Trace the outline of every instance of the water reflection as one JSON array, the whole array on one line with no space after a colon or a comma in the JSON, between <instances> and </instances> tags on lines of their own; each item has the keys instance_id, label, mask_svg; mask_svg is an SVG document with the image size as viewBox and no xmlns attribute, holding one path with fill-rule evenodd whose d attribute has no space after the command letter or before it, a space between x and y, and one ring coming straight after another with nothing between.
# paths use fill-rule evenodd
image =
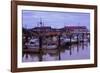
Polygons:
<instances>
[{"instance_id":1,"label":"water reflection","mask_svg":"<svg viewBox=\"0 0 100 73\"><path fill-rule=\"evenodd\" d=\"M49 61L64 60L74 60L85 59L89 59L90 57L90 46L89 42L79 42L81 43L77 43L68 45L66 44L58 48L52 49L45 49L47 48L43 49L45 48L41 49L37 49L33 51L35 52L29 52L31 53L27 52L23 52L22 62L30 62L45 61Z\"/></svg>"}]
</instances>

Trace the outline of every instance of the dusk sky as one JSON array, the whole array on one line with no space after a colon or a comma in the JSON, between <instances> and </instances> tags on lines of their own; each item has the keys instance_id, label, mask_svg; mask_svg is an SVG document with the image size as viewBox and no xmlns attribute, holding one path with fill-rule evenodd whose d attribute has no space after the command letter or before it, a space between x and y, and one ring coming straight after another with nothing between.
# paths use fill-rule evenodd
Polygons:
<instances>
[{"instance_id":1,"label":"dusk sky","mask_svg":"<svg viewBox=\"0 0 100 73\"><path fill-rule=\"evenodd\" d=\"M90 14L88 13L80 13L76 12L78 13L74 12L60 12L48 11L50 12L46 11L41 11L27 10L23 10L22 13L22 21L23 27L28 28L33 28L38 26L40 25L38 25L41 19L44 24L44 26L51 26L53 28L63 28L65 26L86 26L89 30L90 28Z\"/></svg>"}]
</instances>

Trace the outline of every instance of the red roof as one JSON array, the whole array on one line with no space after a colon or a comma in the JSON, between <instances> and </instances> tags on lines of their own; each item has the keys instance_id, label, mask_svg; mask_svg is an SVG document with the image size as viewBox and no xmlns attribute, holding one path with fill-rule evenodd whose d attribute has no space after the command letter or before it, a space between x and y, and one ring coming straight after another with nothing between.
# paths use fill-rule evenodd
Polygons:
<instances>
[{"instance_id":1,"label":"red roof","mask_svg":"<svg viewBox=\"0 0 100 73\"><path fill-rule=\"evenodd\" d=\"M63 28L72 29L87 29L86 26L66 26Z\"/></svg>"}]
</instances>

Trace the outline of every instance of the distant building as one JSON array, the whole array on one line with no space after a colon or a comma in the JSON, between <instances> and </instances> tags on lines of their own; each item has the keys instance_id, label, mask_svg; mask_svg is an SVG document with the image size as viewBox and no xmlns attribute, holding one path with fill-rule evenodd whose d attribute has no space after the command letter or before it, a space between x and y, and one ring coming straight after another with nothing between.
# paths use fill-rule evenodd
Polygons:
<instances>
[{"instance_id":1,"label":"distant building","mask_svg":"<svg viewBox=\"0 0 100 73\"><path fill-rule=\"evenodd\" d=\"M82 33L89 33L89 31L86 26L66 26L62 28L57 29L56 27L54 28L53 28L50 26L45 26L43 22L42 23L42 19L41 18L39 24L36 25L38 26L28 30L26 29L25 31L25 27L23 33L24 33L29 36L30 34L31 37L40 35L46 36L50 36L54 35L53 36L63 35L70 34L74 34L72 33L76 34L79 33L77 34ZM34 36L32 36L32 35L33 35Z\"/></svg>"},{"instance_id":2,"label":"distant building","mask_svg":"<svg viewBox=\"0 0 100 73\"><path fill-rule=\"evenodd\" d=\"M41 32L45 31L43 32L50 31L51 31L52 28L50 27L43 26L41 27L36 27L31 30L36 31L43 31Z\"/></svg>"},{"instance_id":3,"label":"distant building","mask_svg":"<svg viewBox=\"0 0 100 73\"><path fill-rule=\"evenodd\" d=\"M65 31L71 33L88 33L89 31L86 26L67 26L63 28L62 27L62 31Z\"/></svg>"}]
</instances>

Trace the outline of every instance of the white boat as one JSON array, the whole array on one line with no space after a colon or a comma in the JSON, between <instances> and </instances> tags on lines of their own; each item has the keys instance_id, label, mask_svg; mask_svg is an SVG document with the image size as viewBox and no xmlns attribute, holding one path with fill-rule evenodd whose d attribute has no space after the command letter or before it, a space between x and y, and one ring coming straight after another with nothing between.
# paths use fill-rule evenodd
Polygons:
<instances>
[{"instance_id":1,"label":"white boat","mask_svg":"<svg viewBox=\"0 0 100 73\"><path fill-rule=\"evenodd\" d=\"M49 49L53 49L57 48L57 45L53 44L49 44L47 45L43 45L43 48Z\"/></svg>"},{"instance_id":2,"label":"white boat","mask_svg":"<svg viewBox=\"0 0 100 73\"><path fill-rule=\"evenodd\" d=\"M32 39L27 43L25 44L29 49L38 48L39 48L39 46L38 39Z\"/></svg>"}]
</instances>

